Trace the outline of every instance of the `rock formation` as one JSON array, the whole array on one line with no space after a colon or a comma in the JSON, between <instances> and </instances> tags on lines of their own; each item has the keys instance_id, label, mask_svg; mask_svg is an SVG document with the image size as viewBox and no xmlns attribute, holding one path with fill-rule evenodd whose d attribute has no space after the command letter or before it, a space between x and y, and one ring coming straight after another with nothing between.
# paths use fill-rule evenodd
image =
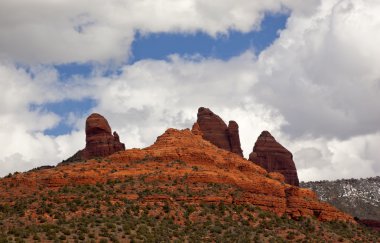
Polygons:
<instances>
[{"instance_id":1,"label":"rock formation","mask_svg":"<svg viewBox=\"0 0 380 243\"><path fill-rule=\"evenodd\" d=\"M112 135L112 130L107 121L101 114L93 113L87 118L86 123L86 145L84 149L79 151L74 155L70 158L63 162L70 162L100 157L104 157L112 154L116 152L125 150L125 146L122 142L121 144L119 136L115 131Z\"/></svg>"},{"instance_id":2,"label":"rock formation","mask_svg":"<svg viewBox=\"0 0 380 243\"><path fill-rule=\"evenodd\" d=\"M234 121L230 121L228 127L224 121L217 115L213 113L210 109L202 107L198 108L197 121L193 126L192 130L194 134L202 135L203 139L207 140L216 146L220 148L237 154L243 157L243 155L240 143L238 124Z\"/></svg>"},{"instance_id":3,"label":"rock formation","mask_svg":"<svg viewBox=\"0 0 380 243\"><path fill-rule=\"evenodd\" d=\"M263 131L257 140L253 148L253 152L249 156L249 160L263 167L269 172L278 172L284 175L285 179L285 182L292 185L299 186L299 182L297 172L293 158L292 154L288 150L275 140L275 138L267 131Z\"/></svg>"},{"instance_id":4,"label":"rock formation","mask_svg":"<svg viewBox=\"0 0 380 243\"><path fill-rule=\"evenodd\" d=\"M231 152L235 153L243 157L243 155L241 147L239 133L239 129L238 124L234 121L229 121L228 128L228 135L230 143Z\"/></svg>"},{"instance_id":5,"label":"rock formation","mask_svg":"<svg viewBox=\"0 0 380 243\"><path fill-rule=\"evenodd\" d=\"M183 130L168 129L163 135L159 136L154 144L144 149L131 149L112 154L105 160L101 160L96 163L93 159L86 162L66 165L44 170L18 174L0 181L0 205L7 203L8 199L16 200L20 197L30 196L40 192L42 187L45 192L71 185L76 185L105 183L109 180L116 180L123 181L127 179L137 183L130 184L118 193L113 193L111 201L116 202L122 202L127 198L143 205L148 202L169 203L171 208L180 203L190 203L199 205L203 203L219 203L243 205L253 205L280 215L287 215L292 218L307 217L314 217L322 221L338 220L355 222L353 218L327 203L319 201L314 191L285 184L283 176L276 172L269 173L261 167L247 160L236 154L218 148L187 129ZM96 127L108 127L103 124Z\"/></svg>"}]
</instances>

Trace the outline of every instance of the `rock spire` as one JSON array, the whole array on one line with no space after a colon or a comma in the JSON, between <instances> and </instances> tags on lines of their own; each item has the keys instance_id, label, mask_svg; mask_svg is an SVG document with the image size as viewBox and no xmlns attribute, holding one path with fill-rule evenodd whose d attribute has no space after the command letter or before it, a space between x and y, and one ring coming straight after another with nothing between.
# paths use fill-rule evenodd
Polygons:
<instances>
[{"instance_id":1,"label":"rock spire","mask_svg":"<svg viewBox=\"0 0 380 243\"><path fill-rule=\"evenodd\" d=\"M284 175L285 179L285 182L292 185L299 186L299 181L295 164L293 160L293 155L288 150L275 140L275 138L267 131L263 131L257 140L253 148L253 152L249 156L249 160L259 165L264 168L269 172L278 172Z\"/></svg>"},{"instance_id":2,"label":"rock spire","mask_svg":"<svg viewBox=\"0 0 380 243\"><path fill-rule=\"evenodd\" d=\"M84 149L79 151L74 155L70 158L63 162L70 162L100 157L105 157L112 154L116 152L125 150L125 146L122 142L121 144L119 136L115 131L113 134L108 122L102 115L96 113L92 113L86 120L86 129L85 127L86 135L86 145Z\"/></svg>"},{"instance_id":3,"label":"rock spire","mask_svg":"<svg viewBox=\"0 0 380 243\"><path fill-rule=\"evenodd\" d=\"M193 126L192 130L194 134L202 135L203 139L208 141L220 148L237 154L243 157L243 155L240 143L239 133L239 129L238 124L234 121L230 121L228 127L226 124L219 116L215 114L208 108L200 107L198 110L197 118L197 122Z\"/></svg>"}]
</instances>

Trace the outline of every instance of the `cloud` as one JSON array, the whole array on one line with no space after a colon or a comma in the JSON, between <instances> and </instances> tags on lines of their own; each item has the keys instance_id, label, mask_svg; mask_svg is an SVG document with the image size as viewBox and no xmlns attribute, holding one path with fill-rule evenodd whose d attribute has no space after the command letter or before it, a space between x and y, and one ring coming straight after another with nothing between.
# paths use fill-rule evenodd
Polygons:
<instances>
[{"instance_id":1,"label":"cloud","mask_svg":"<svg viewBox=\"0 0 380 243\"><path fill-rule=\"evenodd\" d=\"M331 151L326 159L322 153L322 151L315 147L304 147L294 153L294 158L298 158L297 161L297 168L298 170L303 169L307 169L313 167L318 168L322 168L329 164L329 163L331 159Z\"/></svg>"},{"instance_id":2,"label":"cloud","mask_svg":"<svg viewBox=\"0 0 380 243\"><path fill-rule=\"evenodd\" d=\"M168 127L189 128L195 120L198 106L209 107L226 121L234 119L240 124L240 134L244 152L247 157L261 130L270 130L279 142L293 152L301 180L312 180L374 176L380 173L379 143L380 99L380 51L377 47L380 37L378 32L380 4L374 1L327 0L323 1L265 1L258 3L254 1L220 1L216 7L204 1L176 1L168 4L164 1L117 1L111 3L99 0L74 4L70 1L51 4L42 0L33 2L33 6L21 5L12 1L3 1L0 5L0 47L0 59L5 60L0 66L1 87L6 87L0 91L0 144L4 152L0 158L0 174L4 175L11 171L29 169L45 161L53 164L69 156L84 146L84 117L73 115L64 118L43 109L37 109L38 105L70 99L92 98L97 102L92 111L104 114L113 129L118 131L122 141L129 147L143 147L149 145ZM127 57L135 29L143 33L160 32L182 32L186 34L202 31L214 36L232 29L244 32L257 28L265 11L279 12L291 9L285 30L281 31L278 39L257 57L250 50L227 61L197 57L170 56L167 61L143 60L130 65L120 64L120 73L107 77L96 71L88 77L76 77L63 83L59 81L57 72L49 65L56 63L92 61L102 63L116 62L123 63ZM55 137L42 133L57 124L62 118L74 126L73 133ZM30 64L25 67L14 66L13 61Z\"/></svg>"},{"instance_id":3,"label":"cloud","mask_svg":"<svg viewBox=\"0 0 380 243\"><path fill-rule=\"evenodd\" d=\"M380 91L379 50L376 46L380 39L377 29L380 23L380 19L376 13L380 10L380 4L372 1L324 1L316 12L308 16L292 14L288 20L287 28L281 32L281 36L272 47L263 52L259 58L257 68L259 83L251 90L257 94L257 99L278 109L288 122L285 131L295 137L308 133L318 136L323 136L347 138L351 136L376 132L379 128L380 112L374 112L380 105L378 97Z\"/></svg>"},{"instance_id":4,"label":"cloud","mask_svg":"<svg viewBox=\"0 0 380 243\"><path fill-rule=\"evenodd\" d=\"M229 30L248 32L254 29L259 29L261 20L266 12L283 12L287 11L283 1L278 0L256 1L240 0L236 1L222 0L216 4L212 1L194 0L180 0L176 1L168 0L159 1L153 0L138 1L132 0L117 1L95 0L73 1L75 0L57 1L41 0L22 2L10 0L2 0L0 6L0 58L27 64L55 64L75 62L92 62L106 64L110 62L117 63L127 62L135 31L146 34L161 32L179 32L188 34L201 31L215 37L221 34L228 34Z\"/></svg>"},{"instance_id":5,"label":"cloud","mask_svg":"<svg viewBox=\"0 0 380 243\"><path fill-rule=\"evenodd\" d=\"M312 11L293 11L289 18L286 29L281 32L279 39L257 57L248 52L241 56L226 62L208 59L195 62L176 57L170 62L156 61L143 61L125 68L120 78L107 84L106 90L113 90L113 94L101 93L106 96L101 98L99 108L105 111L115 109L115 113L132 109L145 115L141 124L142 129L149 126L148 132L139 131L142 145L152 141L154 136L167 126L182 127L189 127L195 118L195 109L199 106L207 106L212 108L226 120L235 119L241 124L242 142L245 154L249 153L260 129L273 129L278 140L295 152L296 163L300 168L300 176L302 180L321 178L355 177L379 173L379 160L373 156L367 160L359 156L360 150L356 149L352 141L376 134L379 130L380 113L375 112L380 105L378 97L380 93L379 85L380 75L378 69L379 64L378 55L366 55L370 53L377 53L376 43L380 40L375 34L377 24L380 20L375 13L379 7L377 3L361 1L323 1ZM362 45L357 30L366 40L367 45ZM364 168L359 174L354 168L355 164ZM248 119L253 116L259 121L255 124ZM273 124L264 118L267 111ZM172 107L180 108L172 112Z\"/></svg>"},{"instance_id":6,"label":"cloud","mask_svg":"<svg viewBox=\"0 0 380 243\"><path fill-rule=\"evenodd\" d=\"M129 50L129 46L133 37L133 29L127 27L122 30L123 26L113 22L111 18L113 12L107 12L107 3L103 1L55 1L53 2L44 0L21 2L7 0L0 3L0 29L2 30L0 34L0 56L1 58L28 64L37 64L41 63L48 64L54 63L85 62L91 61L102 62L108 61L114 59L121 59L125 57ZM123 18L127 20L127 15Z\"/></svg>"},{"instance_id":7,"label":"cloud","mask_svg":"<svg viewBox=\"0 0 380 243\"><path fill-rule=\"evenodd\" d=\"M294 147L294 157L297 162L299 177L303 180L327 180L345 178L363 178L373 176L378 176L380 173L380 157L378 153L378 148L380 145L380 132L369 135L364 135L356 136L346 140L338 140L338 139L319 141L311 140L297 141L297 145L293 143L291 147ZM313 147L308 148L311 143Z\"/></svg>"},{"instance_id":8,"label":"cloud","mask_svg":"<svg viewBox=\"0 0 380 243\"><path fill-rule=\"evenodd\" d=\"M145 146L153 143L157 137L168 127L185 128L190 128L195 121L198 107L202 106L209 107L226 120L245 118L239 122L242 132L242 138L248 140L244 149L249 152L253 139L249 133L244 133L244 128L250 127L249 131L257 131L266 127L278 129L281 118L274 112L269 110L263 105L252 103L249 91L255 81L255 73L251 71L256 59L253 53L247 52L241 56L225 61L210 59L194 60L190 58L183 58L172 55L169 61L144 60L125 67L118 77L109 79L103 78L91 81L95 84L92 91L98 105L94 109L112 120L112 127L119 132L121 139L125 138L127 147Z\"/></svg>"},{"instance_id":9,"label":"cloud","mask_svg":"<svg viewBox=\"0 0 380 243\"><path fill-rule=\"evenodd\" d=\"M52 137L44 135L44 131L57 125L61 119L58 115L36 107L47 102L56 102L63 99L65 95L59 87L55 70L48 68L36 67L28 72L23 68L17 68L13 64L5 63L0 63L0 136L0 145L2 153L0 159L0 176L19 170L31 169L39 165L54 164L62 158L77 149L78 144L83 144L82 140L78 140L78 137L76 133L69 135L71 139L67 139L66 143L63 141L65 136L59 137Z\"/></svg>"}]
</instances>

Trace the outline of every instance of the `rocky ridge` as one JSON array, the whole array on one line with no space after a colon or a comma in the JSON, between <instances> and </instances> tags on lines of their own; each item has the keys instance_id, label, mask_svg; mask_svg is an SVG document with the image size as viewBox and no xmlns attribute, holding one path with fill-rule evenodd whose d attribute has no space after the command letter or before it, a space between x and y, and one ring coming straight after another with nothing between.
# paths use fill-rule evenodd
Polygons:
<instances>
[{"instance_id":1,"label":"rocky ridge","mask_svg":"<svg viewBox=\"0 0 380 243\"><path fill-rule=\"evenodd\" d=\"M39 241L46 242L69 241L98 241L127 242L131 241L170 242L176 241L187 242L222 241L235 242L239 240L246 242L301 242L319 241L348 242L376 242L380 235L360 225L349 215L324 202L320 202L313 191L288 184L284 175L277 172L270 172L235 153L219 148L212 143L204 139L199 124L195 123L192 130L187 129L183 130L169 129L157 139L155 143L147 148L122 150L105 157L98 156L92 159L78 161L77 163L62 163L57 167L45 166L23 173L16 173L0 179L0 242L25 242ZM94 141L101 141L105 134L109 138L111 131L107 121L100 118L89 122L85 133L95 137ZM90 143L84 150L109 151L110 143L102 150L104 143ZM359 222L376 228L377 222L369 220ZM113 140L120 143L117 136L113 135Z\"/></svg>"},{"instance_id":2,"label":"rocky ridge","mask_svg":"<svg viewBox=\"0 0 380 243\"><path fill-rule=\"evenodd\" d=\"M57 191L66 186L104 183L109 180L123 180L127 178L143 178L146 184L142 184L143 188L136 188L130 193L126 188L124 194L122 190L113 201L125 198L143 203L150 202L183 202L199 204L207 202L209 203L244 204L254 205L278 215L287 215L292 218L307 217L315 217L321 221L327 221L336 220L354 222L353 218L327 203L319 201L313 191L297 187L284 183L284 178L281 174L273 172L269 173L262 168L236 154L220 149L209 142L203 139L201 135L195 135L189 129L182 130L168 129L163 135L159 136L153 145L144 149L131 149L117 152L103 159L93 159L80 163L68 164L43 170L17 174L9 178L1 179L0 188L0 204L10 203L18 198L24 198L39 193L41 189ZM160 193L147 196L137 192L151 188L152 183L160 183ZM201 193L203 185L218 185L229 189L209 191L205 193ZM184 185L189 193L182 195L174 194L170 192L184 190ZM180 184L171 185L167 183L182 180Z\"/></svg>"}]
</instances>

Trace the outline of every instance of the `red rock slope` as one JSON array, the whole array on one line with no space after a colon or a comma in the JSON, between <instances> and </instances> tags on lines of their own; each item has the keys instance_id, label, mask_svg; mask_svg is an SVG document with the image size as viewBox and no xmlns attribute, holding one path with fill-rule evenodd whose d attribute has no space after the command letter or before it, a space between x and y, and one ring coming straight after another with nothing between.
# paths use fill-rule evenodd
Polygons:
<instances>
[{"instance_id":1,"label":"red rock slope","mask_svg":"<svg viewBox=\"0 0 380 243\"><path fill-rule=\"evenodd\" d=\"M0 181L0 204L10 200L15 200L19 197L26 197L41 190L56 190L61 187L67 185L92 184L105 182L110 179L122 179L130 177L143 178L146 183L146 189L152 186L149 182L162 182L160 190L173 192L186 189L192 191L200 190L200 185L218 185L206 194L189 195L177 194L143 196L142 194L126 195L121 191L120 196L141 202L166 200L171 201L184 201L196 203L209 202L219 202L239 204L252 204L281 215L286 214L294 218L301 216L314 216L323 221L340 220L354 222L353 218L328 204L317 200L315 193L309 190L296 187L284 183L284 177L278 173L271 173L236 154L220 149L189 130L182 130L168 129L163 135L159 136L153 145L144 149L132 149L118 152L101 160L92 160L64 165L49 169L18 174ZM177 180L182 182L175 186L164 181ZM217 189L221 186L227 186L225 190Z\"/></svg>"}]
</instances>

